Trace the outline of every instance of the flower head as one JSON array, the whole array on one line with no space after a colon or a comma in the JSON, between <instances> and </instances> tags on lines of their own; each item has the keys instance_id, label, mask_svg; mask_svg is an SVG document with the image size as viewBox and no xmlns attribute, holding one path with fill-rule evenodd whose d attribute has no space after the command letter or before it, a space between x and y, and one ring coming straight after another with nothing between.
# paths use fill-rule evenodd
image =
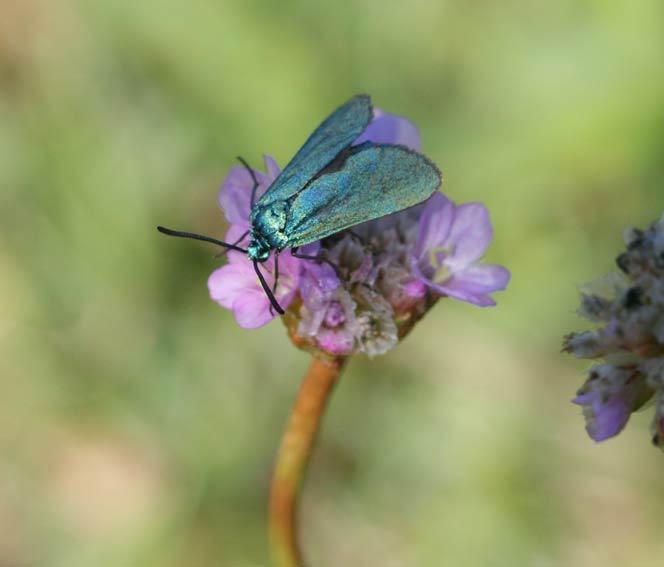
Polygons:
<instances>
[{"instance_id":1,"label":"flower head","mask_svg":"<svg viewBox=\"0 0 664 567\"><path fill-rule=\"evenodd\" d=\"M448 296L482 306L495 305L490 293L506 288L510 274L504 267L478 264L491 241L492 231L486 207L475 203L457 206L437 192L421 205L360 225L304 247L301 254L321 259L316 261L295 258L287 251L279 252L275 298L286 311L284 321L295 344L319 355L382 354L391 349L440 297ZM214 272L208 281L211 297L222 306L232 310L238 323L247 329L267 324L275 315L250 261L240 252L229 252L229 263ZM244 243L250 224L250 198L253 180L246 168L234 167L221 187L219 201L230 224L226 241ZM355 143L370 141L404 145L416 151L421 147L416 126L406 119L376 110L374 119ZM266 173L254 172L259 183L257 197L262 194L280 172L273 158L265 157ZM274 285L275 258L274 254L268 262L261 265L269 285Z\"/></svg>"},{"instance_id":2,"label":"flower head","mask_svg":"<svg viewBox=\"0 0 664 567\"><path fill-rule=\"evenodd\" d=\"M578 392L573 402L583 407L587 431L594 440L601 441L619 433L628 421L630 415L653 397L656 401L656 414L652 425L655 445L663 446L664 440L664 216L645 230L630 230L625 233L626 251L618 256L616 262L621 271L602 278L582 291L582 298L579 314L600 326L593 330L569 334L564 341L563 350L581 358L604 359L604 363L597 364L590 369L588 379Z\"/></svg>"}]
</instances>

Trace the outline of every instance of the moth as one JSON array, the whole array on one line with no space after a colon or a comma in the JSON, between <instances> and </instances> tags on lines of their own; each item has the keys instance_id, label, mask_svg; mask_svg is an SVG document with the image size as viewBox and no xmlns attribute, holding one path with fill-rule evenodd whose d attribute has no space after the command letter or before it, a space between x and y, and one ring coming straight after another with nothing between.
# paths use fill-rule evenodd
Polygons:
<instances>
[{"instance_id":1,"label":"moth","mask_svg":"<svg viewBox=\"0 0 664 567\"><path fill-rule=\"evenodd\" d=\"M250 220L251 228L236 243L229 243L213 238L189 232L178 231L159 226L158 230L167 235L207 241L247 255L272 306L278 314L284 313L258 266L275 253L275 287L278 279L278 253L289 248L293 256L314 261L325 261L320 257L298 254L299 248L359 224L412 207L429 198L441 185L441 175L436 165L424 155L399 145L368 142L353 145L374 118L369 95L357 95L332 112L315 130L262 196L256 201L257 180L254 173L245 161L239 158L253 179ZM247 235L251 239L246 249L238 245Z\"/></svg>"}]
</instances>

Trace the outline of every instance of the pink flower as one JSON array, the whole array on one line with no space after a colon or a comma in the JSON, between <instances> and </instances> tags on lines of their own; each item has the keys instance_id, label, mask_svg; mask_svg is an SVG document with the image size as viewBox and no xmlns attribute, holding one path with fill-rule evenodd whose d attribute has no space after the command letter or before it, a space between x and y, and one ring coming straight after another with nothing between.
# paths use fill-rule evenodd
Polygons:
<instances>
[{"instance_id":1,"label":"pink flower","mask_svg":"<svg viewBox=\"0 0 664 567\"><path fill-rule=\"evenodd\" d=\"M485 206L479 203L469 203L457 206L441 194L436 192L427 202L421 217L418 238L411 256L413 272L420 281L438 294L448 296L480 306L492 306L496 304L489 294L505 289L510 279L510 272L501 265L483 265L478 263L491 242L492 230L488 212Z\"/></svg>"},{"instance_id":2,"label":"pink flower","mask_svg":"<svg viewBox=\"0 0 664 567\"><path fill-rule=\"evenodd\" d=\"M213 272L207 281L211 298L223 307L232 310L238 324L244 328L259 328L274 318L275 314L254 270L252 263L246 260L246 256L239 254L229 255L229 263ZM292 256L289 251L283 251L279 256L279 278L275 295L280 305L285 309L290 305L298 288L300 276L300 261ZM268 285L272 286L274 282L274 254L269 260L260 266Z\"/></svg>"}]
</instances>

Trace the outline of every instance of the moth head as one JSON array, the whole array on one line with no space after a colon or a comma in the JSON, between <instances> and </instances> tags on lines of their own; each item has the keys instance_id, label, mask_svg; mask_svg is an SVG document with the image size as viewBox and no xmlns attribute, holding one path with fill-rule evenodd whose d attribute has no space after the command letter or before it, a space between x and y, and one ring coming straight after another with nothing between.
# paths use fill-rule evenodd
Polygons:
<instances>
[{"instance_id":1,"label":"moth head","mask_svg":"<svg viewBox=\"0 0 664 567\"><path fill-rule=\"evenodd\" d=\"M252 261L256 261L261 263L267 261L270 255L271 249L263 242L259 240L253 239L247 248L247 252L248 258Z\"/></svg>"}]
</instances>

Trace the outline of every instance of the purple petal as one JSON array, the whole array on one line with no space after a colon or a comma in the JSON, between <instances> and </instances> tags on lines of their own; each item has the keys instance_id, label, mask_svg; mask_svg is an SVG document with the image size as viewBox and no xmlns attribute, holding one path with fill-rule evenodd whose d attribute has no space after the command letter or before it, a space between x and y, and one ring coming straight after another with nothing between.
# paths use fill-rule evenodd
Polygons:
<instances>
[{"instance_id":1,"label":"purple petal","mask_svg":"<svg viewBox=\"0 0 664 567\"><path fill-rule=\"evenodd\" d=\"M303 255L310 256L317 256L320 250L321 246L321 241L316 241L305 245L301 247L299 253Z\"/></svg>"},{"instance_id":2,"label":"purple petal","mask_svg":"<svg viewBox=\"0 0 664 567\"><path fill-rule=\"evenodd\" d=\"M210 276L208 280L208 287L211 298L225 308L232 309L235 300L239 297L257 289L257 278L250 263L246 260L230 263L214 271Z\"/></svg>"},{"instance_id":3,"label":"purple petal","mask_svg":"<svg viewBox=\"0 0 664 567\"><path fill-rule=\"evenodd\" d=\"M248 329L252 329L260 327L271 321L275 316L274 311L270 312L270 302L262 289L260 290L249 290L237 297L233 304L232 308L237 323L242 327Z\"/></svg>"},{"instance_id":4,"label":"purple petal","mask_svg":"<svg viewBox=\"0 0 664 567\"><path fill-rule=\"evenodd\" d=\"M254 183L253 179L248 170L243 165L238 165L231 168L219 191L218 201L228 221L233 224L248 225L249 221L251 194ZM275 160L271 157L266 155L264 161L267 173L252 169L259 184L256 193L256 198L260 197L279 174L280 170Z\"/></svg>"},{"instance_id":5,"label":"purple petal","mask_svg":"<svg viewBox=\"0 0 664 567\"><path fill-rule=\"evenodd\" d=\"M278 176L280 174L281 170L274 158L266 154L263 157L266 170L266 177L270 179L270 182L275 180Z\"/></svg>"},{"instance_id":6,"label":"purple petal","mask_svg":"<svg viewBox=\"0 0 664 567\"><path fill-rule=\"evenodd\" d=\"M417 128L414 124L404 117L398 116L375 109L374 113L374 117L371 123L354 143L356 145L366 141L371 141L377 143L385 143L402 145L416 151L420 151L421 145L419 133Z\"/></svg>"},{"instance_id":7,"label":"purple petal","mask_svg":"<svg viewBox=\"0 0 664 567\"><path fill-rule=\"evenodd\" d=\"M614 436L622 430L628 421L630 414L638 409L653 395L653 391L647 380L646 376L632 366L616 366L609 364L600 364L590 368L589 377L577 393L572 402L583 407L583 412L586 423L586 429L591 438L598 442Z\"/></svg>"},{"instance_id":8,"label":"purple petal","mask_svg":"<svg viewBox=\"0 0 664 567\"><path fill-rule=\"evenodd\" d=\"M303 260L301 264L302 268L302 272L299 286L303 301L311 306L327 301L331 293L339 287L340 281L333 268L326 263L318 263L311 261Z\"/></svg>"},{"instance_id":9,"label":"purple petal","mask_svg":"<svg viewBox=\"0 0 664 567\"><path fill-rule=\"evenodd\" d=\"M468 203L456 207L453 222L444 246L453 250L451 256L446 259L445 264L454 272L460 271L477 261L484 254L492 239L492 228L489 218L489 213L485 206L479 203Z\"/></svg>"},{"instance_id":10,"label":"purple petal","mask_svg":"<svg viewBox=\"0 0 664 567\"><path fill-rule=\"evenodd\" d=\"M590 403L596 397L596 393L593 391L589 391L583 394L579 394L570 401L577 405L586 405Z\"/></svg>"},{"instance_id":11,"label":"purple petal","mask_svg":"<svg viewBox=\"0 0 664 567\"><path fill-rule=\"evenodd\" d=\"M224 212L226 218L230 223L235 224L248 225L250 210L250 199L253 182L249 173L243 166L233 166L230 170L221 187L218 196L218 201Z\"/></svg>"},{"instance_id":12,"label":"purple petal","mask_svg":"<svg viewBox=\"0 0 664 567\"><path fill-rule=\"evenodd\" d=\"M403 290L406 295L407 296L412 299L420 299L424 297L426 293L426 286L423 281L419 279L415 279L403 285Z\"/></svg>"},{"instance_id":13,"label":"purple petal","mask_svg":"<svg viewBox=\"0 0 664 567\"><path fill-rule=\"evenodd\" d=\"M588 422L587 427L587 432L595 441L599 442L616 435L624 428L630 416L630 409L626 402L619 398L614 398L602 407L600 412L596 413L594 422Z\"/></svg>"},{"instance_id":14,"label":"purple petal","mask_svg":"<svg viewBox=\"0 0 664 567\"><path fill-rule=\"evenodd\" d=\"M239 325L245 328L254 328L264 325L276 316L270 312L270 303L255 273L252 265L244 255L235 253L229 256L229 263L213 272L208 280L208 286L211 298L223 307L233 310L235 318ZM288 251L280 255L279 265L280 269L279 284L277 288L276 298L281 306L285 309L289 306L295 294L299 280L301 264L299 260L292 257ZM274 282L272 272L274 265L274 256L269 261L260 266L269 287Z\"/></svg>"},{"instance_id":15,"label":"purple petal","mask_svg":"<svg viewBox=\"0 0 664 567\"><path fill-rule=\"evenodd\" d=\"M618 434L625 426L630 416L632 410L630 401L624 394L629 392L620 392L615 394L602 404L600 392L596 391L592 391L585 394L577 396L572 402L578 405L587 406L583 411L588 413L586 423L586 429L590 437L594 440L598 442L605 440Z\"/></svg>"},{"instance_id":16,"label":"purple petal","mask_svg":"<svg viewBox=\"0 0 664 567\"><path fill-rule=\"evenodd\" d=\"M294 257L288 249L279 253L279 287L283 290L297 287L302 269L306 261ZM275 254L263 265L271 272L274 268L274 262ZM277 294L279 297L279 290ZM270 273L269 277L272 277Z\"/></svg>"},{"instance_id":17,"label":"purple petal","mask_svg":"<svg viewBox=\"0 0 664 567\"><path fill-rule=\"evenodd\" d=\"M429 250L444 246L448 237L454 218L454 204L442 194L437 192L426 201L419 223L419 229L418 236L413 253L416 258L423 258Z\"/></svg>"},{"instance_id":18,"label":"purple petal","mask_svg":"<svg viewBox=\"0 0 664 567\"><path fill-rule=\"evenodd\" d=\"M249 236L247 233L249 230L249 224L231 224L224 237L224 241L231 244L235 244L242 247L246 247L249 242ZM246 260L246 255L242 252L231 250L226 251L226 258L232 263L233 263L239 260ZM245 235L241 241L240 238Z\"/></svg>"},{"instance_id":19,"label":"purple petal","mask_svg":"<svg viewBox=\"0 0 664 567\"><path fill-rule=\"evenodd\" d=\"M243 246L247 244L250 236L246 235L240 242L239 238L246 234L248 230L248 226L244 224L233 224L229 226L229 227L224 237L224 240L229 243L237 243L238 246Z\"/></svg>"},{"instance_id":20,"label":"purple petal","mask_svg":"<svg viewBox=\"0 0 664 567\"><path fill-rule=\"evenodd\" d=\"M510 272L505 268L498 265L481 265L470 267L459 274L455 274L451 279L442 284L438 284L424 280L436 292L483 307L495 305L495 301L489 296L490 293L505 289L510 279Z\"/></svg>"},{"instance_id":21,"label":"purple petal","mask_svg":"<svg viewBox=\"0 0 664 567\"><path fill-rule=\"evenodd\" d=\"M507 286L510 280L510 272L504 266L487 264L481 265L471 266L453 278L464 284L469 289L477 293L490 293L496 291L504 290Z\"/></svg>"}]
</instances>

